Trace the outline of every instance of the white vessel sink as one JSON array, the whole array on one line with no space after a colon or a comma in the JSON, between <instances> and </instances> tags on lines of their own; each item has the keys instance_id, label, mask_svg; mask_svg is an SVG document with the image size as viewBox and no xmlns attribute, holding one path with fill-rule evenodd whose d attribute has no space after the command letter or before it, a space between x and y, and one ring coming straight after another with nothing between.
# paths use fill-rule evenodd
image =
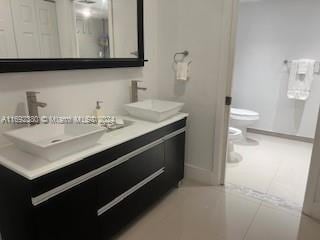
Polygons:
<instances>
[{"instance_id":1,"label":"white vessel sink","mask_svg":"<svg viewBox=\"0 0 320 240\"><path fill-rule=\"evenodd\" d=\"M95 145L106 131L106 129L95 125L83 124L47 124L36 125L36 126L19 129L4 133L5 136L21 150L43 158L49 161L55 161L61 159L61 158L85 149Z\"/></svg>"},{"instance_id":2,"label":"white vessel sink","mask_svg":"<svg viewBox=\"0 0 320 240\"><path fill-rule=\"evenodd\" d=\"M147 101L136 102L138 103L133 103L125 105L126 110L128 111L131 116L139 118L144 120L156 122L160 122L173 116L180 112L184 105L184 103L172 102L168 101L156 100L145 100Z\"/></svg>"}]
</instances>

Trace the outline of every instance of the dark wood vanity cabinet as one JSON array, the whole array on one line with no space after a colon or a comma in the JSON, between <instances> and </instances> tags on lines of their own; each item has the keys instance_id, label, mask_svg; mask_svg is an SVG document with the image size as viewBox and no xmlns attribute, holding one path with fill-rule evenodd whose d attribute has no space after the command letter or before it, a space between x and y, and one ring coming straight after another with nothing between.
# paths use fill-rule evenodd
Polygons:
<instances>
[{"instance_id":1,"label":"dark wood vanity cabinet","mask_svg":"<svg viewBox=\"0 0 320 240\"><path fill-rule=\"evenodd\" d=\"M144 180L154 173L161 169L165 166L164 159L164 143L160 143L155 146L131 158L127 161L109 171L106 172L97 177L98 195L98 207L101 208L105 205Z\"/></svg>"},{"instance_id":2,"label":"dark wood vanity cabinet","mask_svg":"<svg viewBox=\"0 0 320 240\"><path fill-rule=\"evenodd\" d=\"M95 178L79 185L35 207L34 211L35 217L37 238L33 239L53 240L82 239L99 239L97 213L96 208L97 204L96 199L97 191Z\"/></svg>"},{"instance_id":3,"label":"dark wood vanity cabinet","mask_svg":"<svg viewBox=\"0 0 320 240\"><path fill-rule=\"evenodd\" d=\"M184 178L184 170L185 148L185 132L184 132L171 138L170 135L169 135L164 144L165 151L166 173L166 179L168 187L170 187L173 183L177 183L182 179Z\"/></svg>"},{"instance_id":4,"label":"dark wood vanity cabinet","mask_svg":"<svg viewBox=\"0 0 320 240\"><path fill-rule=\"evenodd\" d=\"M117 234L128 224L144 212L171 189L178 185L184 176L185 136L186 119L179 121L150 133L129 141L97 154L65 168L56 171L34 180L30 181L10 171L4 167L0 167L0 230L4 240L68 240L72 239L83 240L103 240L110 239ZM16 197L14 189L20 190Z\"/></svg>"}]
</instances>

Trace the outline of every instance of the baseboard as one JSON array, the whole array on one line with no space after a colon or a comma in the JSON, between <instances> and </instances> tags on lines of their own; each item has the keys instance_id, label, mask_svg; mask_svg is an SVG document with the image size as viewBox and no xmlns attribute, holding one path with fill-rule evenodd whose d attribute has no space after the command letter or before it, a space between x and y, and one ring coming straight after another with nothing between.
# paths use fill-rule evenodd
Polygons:
<instances>
[{"instance_id":1,"label":"baseboard","mask_svg":"<svg viewBox=\"0 0 320 240\"><path fill-rule=\"evenodd\" d=\"M276 137L283 138L291 140L299 141L303 142L312 143L314 142L314 139L305 137L298 136L286 134L273 132L269 131L262 130L250 128L248 128L248 132L253 133L265 135L272 136Z\"/></svg>"},{"instance_id":2,"label":"baseboard","mask_svg":"<svg viewBox=\"0 0 320 240\"><path fill-rule=\"evenodd\" d=\"M185 178L193 180L197 182L209 185L219 185L215 183L216 179L213 173L210 171L209 170L198 167L191 164L185 164Z\"/></svg>"}]
</instances>

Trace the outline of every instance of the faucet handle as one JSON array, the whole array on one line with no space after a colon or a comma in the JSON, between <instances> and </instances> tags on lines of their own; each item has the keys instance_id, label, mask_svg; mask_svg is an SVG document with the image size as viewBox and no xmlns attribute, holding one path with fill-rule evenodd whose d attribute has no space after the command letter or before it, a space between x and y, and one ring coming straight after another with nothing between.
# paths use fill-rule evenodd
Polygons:
<instances>
[{"instance_id":1,"label":"faucet handle","mask_svg":"<svg viewBox=\"0 0 320 240\"><path fill-rule=\"evenodd\" d=\"M35 96L36 94L40 94L40 92L32 91L28 91L26 92L27 96Z\"/></svg>"},{"instance_id":2,"label":"faucet handle","mask_svg":"<svg viewBox=\"0 0 320 240\"><path fill-rule=\"evenodd\" d=\"M96 101L96 109L101 109L101 108L100 104L104 102L102 101Z\"/></svg>"},{"instance_id":3,"label":"faucet handle","mask_svg":"<svg viewBox=\"0 0 320 240\"><path fill-rule=\"evenodd\" d=\"M144 81L141 80L132 80L133 83L140 83Z\"/></svg>"}]
</instances>

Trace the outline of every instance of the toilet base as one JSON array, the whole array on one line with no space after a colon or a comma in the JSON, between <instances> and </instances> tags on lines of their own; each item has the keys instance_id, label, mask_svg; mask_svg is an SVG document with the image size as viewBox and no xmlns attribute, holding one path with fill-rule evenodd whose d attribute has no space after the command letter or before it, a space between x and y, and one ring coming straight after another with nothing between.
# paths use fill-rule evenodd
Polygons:
<instances>
[{"instance_id":1,"label":"toilet base","mask_svg":"<svg viewBox=\"0 0 320 240\"><path fill-rule=\"evenodd\" d=\"M242 155L236 152L231 152L228 160L228 163L234 163L232 164L237 163L238 163L242 162L243 158Z\"/></svg>"},{"instance_id":2,"label":"toilet base","mask_svg":"<svg viewBox=\"0 0 320 240\"><path fill-rule=\"evenodd\" d=\"M234 146L233 142L230 141L228 145L228 154L227 159L228 163L238 163L242 161L243 159L243 158L240 153L235 152L234 147Z\"/></svg>"},{"instance_id":3,"label":"toilet base","mask_svg":"<svg viewBox=\"0 0 320 240\"><path fill-rule=\"evenodd\" d=\"M247 132L248 132L247 128L243 127L242 128L238 128L242 131L242 137L241 141L245 143L248 142Z\"/></svg>"},{"instance_id":4,"label":"toilet base","mask_svg":"<svg viewBox=\"0 0 320 240\"><path fill-rule=\"evenodd\" d=\"M238 128L241 129L242 133L242 138L237 141L237 144L243 145L254 146L259 145L259 142L258 141L254 139L249 136L248 137L248 132L247 130L249 129L245 128Z\"/></svg>"}]
</instances>

